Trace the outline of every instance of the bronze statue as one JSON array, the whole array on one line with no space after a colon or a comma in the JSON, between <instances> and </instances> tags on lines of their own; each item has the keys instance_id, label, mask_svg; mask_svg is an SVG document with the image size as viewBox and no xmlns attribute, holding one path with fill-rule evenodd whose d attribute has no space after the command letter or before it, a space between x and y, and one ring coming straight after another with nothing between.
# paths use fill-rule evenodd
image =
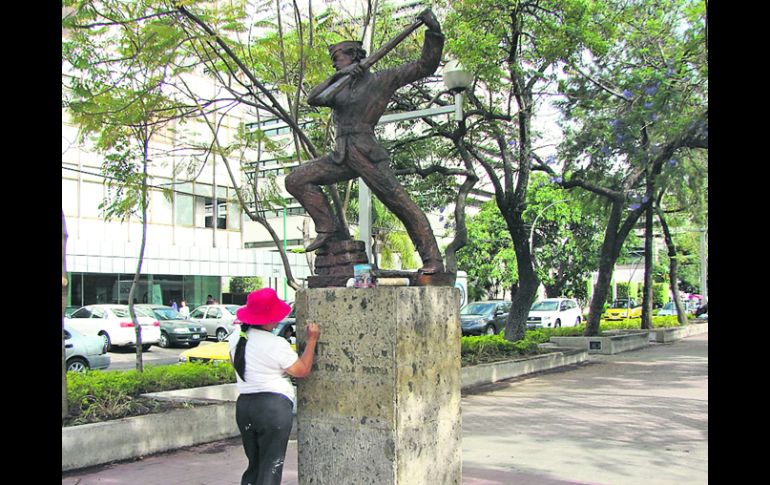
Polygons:
<instances>
[{"instance_id":1,"label":"bronze statue","mask_svg":"<svg viewBox=\"0 0 770 485\"><path fill-rule=\"evenodd\" d=\"M336 147L332 153L310 161L294 169L285 179L286 190L295 197L313 219L318 234L315 240L306 247L306 251L314 251L340 238L331 206L320 186L361 177L372 191L403 223L422 260L421 274L432 274L444 271L443 261L427 218L402 187L389 166L389 154L374 137L374 127L382 115L391 97L397 89L432 74L438 68L444 42L439 22L431 10L427 9L418 16L418 20L396 39L368 58L359 41L345 41L329 46L329 52L333 65L337 72L310 92L308 98L309 105L332 107L336 129ZM421 56L417 61L373 73L367 68L421 24L427 26Z\"/></svg>"}]
</instances>

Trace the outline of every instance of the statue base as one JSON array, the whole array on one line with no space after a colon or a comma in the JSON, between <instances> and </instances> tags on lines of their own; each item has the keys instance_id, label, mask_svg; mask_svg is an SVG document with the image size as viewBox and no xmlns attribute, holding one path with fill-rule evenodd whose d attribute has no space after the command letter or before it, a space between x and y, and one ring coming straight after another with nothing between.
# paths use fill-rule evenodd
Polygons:
<instances>
[{"instance_id":1,"label":"statue base","mask_svg":"<svg viewBox=\"0 0 770 485\"><path fill-rule=\"evenodd\" d=\"M307 378L298 380L297 408L298 484L462 485L461 383L459 302L455 288L437 287L378 287L356 288L300 289L296 298L298 345L301 349L306 339L304 325L311 320L322 326L312 372Z\"/></svg>"}]
</instances>

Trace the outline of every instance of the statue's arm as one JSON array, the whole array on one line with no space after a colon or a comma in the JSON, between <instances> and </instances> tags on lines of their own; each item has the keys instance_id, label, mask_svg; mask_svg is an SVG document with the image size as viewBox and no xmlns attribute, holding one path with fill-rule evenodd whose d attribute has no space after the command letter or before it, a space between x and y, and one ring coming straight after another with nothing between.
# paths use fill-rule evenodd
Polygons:
<instances>
[{"instance_id":1,"label":"statue's arm","mask_svg":"<svg viewBox=\"0 0 770 485\"><path fill-rule=\"evenodd\" d=\"M321 95L337 78L336 74L314 87L308 94L307 101L310 106L331 106L331 99Z\"/></svg>"},{"instance_id":2,"label":"statue's arm","mask_svg":"<svg viewBox=\"0 0 770 485\"><path fill-rule=\"evenodd\" d=\"M434 73L438 67L443 49L444 43L444 36L440 31L426 30L421 55L419 59L388 71L391 77L391 86L394 90L400 87L416 81Z\"/></svg>"},{"instance_id":3,"label":"statue's arm","mask_svg":"<svg viewBox=\"0 0 770 485\"><path fill-rule=\"evenodd\" d=\"M333 102L334 94L324 92L335 82L341 78L348 75L357 78L363 74L363 70L358 63L354 63L336 72L325 81L313 88L308 95L307 100L308 104L312 106L322 106L333 107Z\"/></svg>"}]
</instances>

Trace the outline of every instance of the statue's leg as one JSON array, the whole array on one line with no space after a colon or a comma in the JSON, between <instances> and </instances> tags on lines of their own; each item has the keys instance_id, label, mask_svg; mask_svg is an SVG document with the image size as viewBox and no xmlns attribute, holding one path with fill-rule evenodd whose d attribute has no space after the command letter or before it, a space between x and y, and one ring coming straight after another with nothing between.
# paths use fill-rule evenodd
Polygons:
<instances>
[{"instance_id":1,"label":"statue's leg","mask_svg":"<svg viewBox=\"0 0 770 485\"><path fill-rule=\"evenodd\" d=\"M286 190L297 199L313 220L318 237L312 243L306 247L306 251L312 251L319 248L332 238L336 230L335 220L331 206L320 185L327 185L352 178L356 175L347 166L334 163L328 155L305 163L293 169L285 179Z\"/></svg>"},{"instance_id":2,"label":"statue's leg","mask_svg":"<svg viewBox=\"0 0 770 485\"><path fill-rule=\"evenodd\" d=\"M403 223L422 260L423 266L420 271L427 274L433 274L444 270L443 261L439 249L427 218L423 212L410 197L391 170L387 161L372 163L357 148L352 148L349 152L348 162L385 206L395 214Z\"/></svg>"}]
</instances>

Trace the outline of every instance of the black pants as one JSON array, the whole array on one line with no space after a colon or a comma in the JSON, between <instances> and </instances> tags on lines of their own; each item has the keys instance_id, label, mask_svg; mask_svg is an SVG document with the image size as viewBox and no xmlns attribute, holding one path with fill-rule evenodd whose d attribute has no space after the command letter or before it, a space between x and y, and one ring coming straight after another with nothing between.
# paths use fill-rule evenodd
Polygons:
<instances>
[{"instance_id":1,"label":"black pants","mask_svg":"<svg viewBox=\"0 0 770 485\"><path fill-rule=\"evenodd\" d=\"M281 481L286 450L293 422L292 403L290 399L283 395L272 393L257 393L255 394L243 394L238 397L236 405L236 421L241 434L245 453L249 461L248 466L242 477L241 485L280 485Z\"/></svg>"}]
</instances>

